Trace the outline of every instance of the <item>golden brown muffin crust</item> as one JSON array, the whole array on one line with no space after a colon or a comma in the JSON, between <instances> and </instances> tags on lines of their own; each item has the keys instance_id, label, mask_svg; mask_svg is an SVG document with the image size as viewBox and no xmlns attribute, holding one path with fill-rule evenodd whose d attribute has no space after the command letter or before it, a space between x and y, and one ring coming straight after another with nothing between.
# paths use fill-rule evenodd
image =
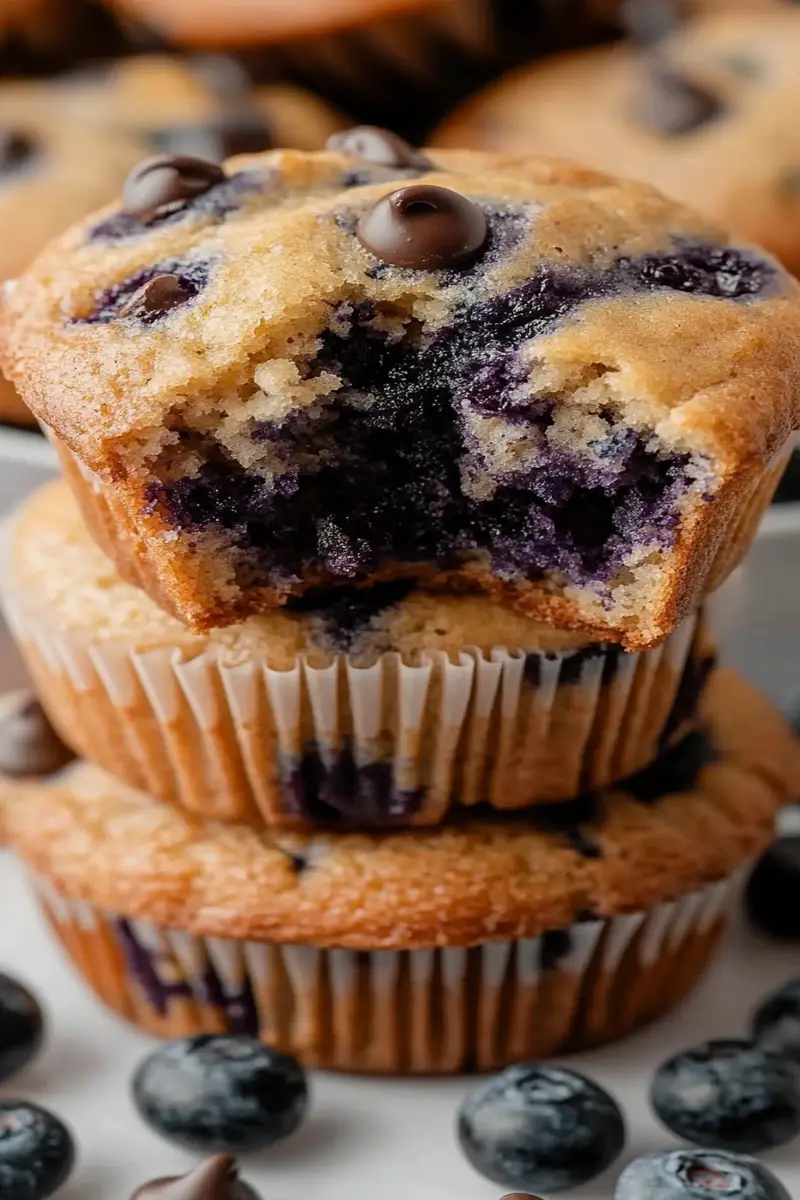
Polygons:
<instances>
[{"instance_id":1,"label":"golden brown muffin crust","mask_svg":"<svg viewBox=\"0 0 800 1200\"><path fill-rule=\"evenodd\" d=\"M267 835L243 828L200 824L119 785L95 768L79 767L65 787L30 789L7 800L7 838L28 864L66 894L110 911L201 934L370 949L469 944L527 936L570 924L587 911L605 917L644 909L729 876L764 849L772 836L776 809L799 793L800 745L776 711L734 673L719 671L708 689L704 711L718 759L701 769L693 789L645 805L620 789L601 798L601 819L580 827L600 848L599 858L582 857L564 837L544 833L521 821L467 821L435 832L337 836Z\"/></svg>"}]
</instances>

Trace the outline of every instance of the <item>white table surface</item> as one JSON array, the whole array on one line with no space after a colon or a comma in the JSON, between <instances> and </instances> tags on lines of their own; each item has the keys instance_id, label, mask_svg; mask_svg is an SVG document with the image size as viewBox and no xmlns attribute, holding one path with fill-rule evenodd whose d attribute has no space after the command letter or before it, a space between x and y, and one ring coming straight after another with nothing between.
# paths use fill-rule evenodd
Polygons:
<instances>
[{"instance_id":1,"label":"white table surface","mask_svg":"<svg viewBox=\"0 0 800 1200\"><path fill-rule=\"evenodd\" d=\"M27 981L47 1004L50 1035L43 1055L20 1076L0 1087L0 1097L21 1096L51 1108L71 1125L79 1145L79 1165L57 1200L126 1200L137 1185L154 1176L184 1172L193 1159L150 1133L135 1114L128 1096L128 1083L136 1063L157 1043L109 1015L84 988L51 940L25 888L17 865L6 855L0 857L0 967ZM312 1077L312 1104L304 1127L291 1139L244 1162L244 1174L268 1200L497 1200L503 1189L479 1177L462 1158L453 1138L454 1114L469 1080L415 1081L372 1080L317 1074ZM679 1049L710 1036L741 1035L754 1005L765 992L800 972L800 946L775 946L740 926L732 931L720 960L699 992L676 1013L623 1043L564 1061L592 1076L614 1093L628 1115L629 1137L624 1157L606 1175L572 1195L581 1200L610 1200L615 1173L630 1157L675 1144L648 1113L646 1098L650 1074L658 1061ZM800 1196L800 1139L764 1158L796 1198Z\"/></svg>"}]
</instances>

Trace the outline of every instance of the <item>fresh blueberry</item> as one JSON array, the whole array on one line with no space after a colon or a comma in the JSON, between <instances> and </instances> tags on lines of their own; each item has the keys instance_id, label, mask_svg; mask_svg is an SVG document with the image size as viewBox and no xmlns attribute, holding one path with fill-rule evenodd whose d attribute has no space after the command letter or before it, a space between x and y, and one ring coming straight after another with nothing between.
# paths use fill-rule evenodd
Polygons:
<instances>
[{"instance_id":1,"label":"fresh blueberry","mask_svg":"<svg viewBox=\"0 0 800 1200\"><path fill-rule=\"evenodd\" d=\"M659 1118L675 1134L697 1144L738 1152L755 1153L783 1144L800 1132L800 1070L793 1064L770 1056L754 1042L718 1039L680 1053L667 1061L656 1071L651 1090L651 1102Z\"/></svg>"},{"instance_id":2,"label":"fresh blueberry","mask_svg":"<svg viewBox=\"0 0 800 1200\"><path fill-rule=\"evenodd\" d=\"M774 1175L754 1158L713 1150L705 1151L675 1150L649 1155L636 1159L627 1166L618 1179L613 1200L708 1200L712 1197L726 1197L730 1200L791 1200L790 1195Z\"/></svg>"},{"instance_id":3,"label":"fresh blueberry","mask_svg":"<svg viewBox=\"0 0 800 1200\"><path fill-rule=\"evenodd\" d=\"M612 1097L593 1082L572 1071L529 1063L512 1066L478 1086L464 1100L458 1113L457 1132L461 1147L471 1164L487 1178L504 1186L554 1193L576 1187L595 1178L613 1162L623 1148L625 1137L624 1117Z\"/></svg>"},{"instance_id":4,"label":"fresh blueberry","mask_svg":"<svg viewBox=\"0 0 800 1200\"><path fill-rule=\"evenodd\" d=\"M0 973L0 1081L6 1081L36 1056L43 1042L44 1026L42 1010L33 994L19 982L5 974Z\"/></svg>"},{"instance_id":5,"label":"fresh blueberry","mask_svg":"<svg viewBox=\"0 0 800 1200\"><path fill-rule=\"evenodd\" d=\"M0 1101L0 1197L4 1200L41 1200L52 1195L69 1177L75 1161L75 1148L71 1134L61 1121L48 1111L30 1103L17 1100Z\"/></svg>"},{"instance_id":6,"label":"fresh blueberry","mask_svg":"<svg viewBox=\"0 0 800 1200\"><path fill-rule=\"evenodd\" d=\"M800 939L800 832L778 837L757 864L750 878L746 895L747 910L753 923L765 932L782 939Z\"/></svg>"},{"instance_id":7,"label":"fresh blueberry","mask_svg":"<svg viewBox=\"0 0 800 1200\"><path fill-rule=\"evenodd\" d=\"M752 1021L753 1035L759 1046L767 1053L790 1059L800 1067L800 977L790 981L763 1001L755 1013Z\"/></svg>"},{"instance_id":8,"label":"fresh blueberry","mask_svg":"<svg viewBox=\"0 0 800 1200\"><path fill-rule=\"evenodd\" d=\"M307 1107L308 1091L305 1073L297 1061L248 1036L204 1035L170 1041L141 1062L132 1081L133 1100L143 1120L165 1138L191 1150L207 1153L226 1151L236 1153L258 1150L291 1135L301 1123Z\"/></svg>"}]
</instances>

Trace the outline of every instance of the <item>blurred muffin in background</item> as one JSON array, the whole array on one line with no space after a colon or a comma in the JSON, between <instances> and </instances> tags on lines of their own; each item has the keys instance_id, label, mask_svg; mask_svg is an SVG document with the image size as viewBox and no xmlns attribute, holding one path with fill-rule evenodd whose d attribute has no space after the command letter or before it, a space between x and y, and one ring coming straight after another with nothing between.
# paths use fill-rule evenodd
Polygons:
<instances>
[{"instance_id":1,"label":"blurred muffin in background","mask_svg":"<svg viewBox=\"0 0 800 1200\"><path fill-rule=\"evenodd\" d=\"M91 127L112 128L141 139L145 152L194 154L217 162L236 154L286 147L308 150L321 149L330 135L350 124L346 118L325 102L301 88L286 83L253 87L244 68L231 57L220 55L195 56L182 59L165 55L145 55L107 64L103 72L75 78L62 99L73 116Z\"/></svg>"},{"instance_id":2,"label":"blurred muffin in background","mask_svg":"<svg viewBox=\"0 0 800 1200\"><path fill-rule=\"evenodd\" d=\"M792 270L800 274L800 127L796 118L800 101L800 7L765 3L756 10L710 13L685 22L654 43L617 45L559 56L513 73L468 102L446 121L432 141L439 146L464 146L510 153L554 154L646 181L776 254Z\"/></svg>"},{"instance_id":3,"label":"blurred muffin in background","mask_svg":"<svg viewBox=\"0 0 800 1200\"><path fill-rule=\"evenodd\" d=\"M11 280L64 228L117 197L128 172L144 158L155 153L182 153L217 159L280 145L309 149L321 147L329 135L344 125L344 120L321 101L297 88L282 85L253 90L235 64L220 59L183 62L164 56L145 56L115 63L102 70L48 82L20 81L0 83L0 221L7 232L0 249L0 280ZM0 421L33 426L33 419L12 386L0 376Z\"/></svg>"},{"instance_id":4,"label":"blurred muffin in background","mask_svg":"<svg viewBox=\"0 0 800 1200\"><path fill-rule=\"evenodd\" d=\"M229 0L224 5L211 0L105 0L116 14L139 23L165 42L196 49L225 48L249 52L252 66L265 77L291 79L327 96L358 117L417 138L430 129L452 103L501 70L530 55L582 42L612 30L619 0L528 0L527 4L505 0Z\"/></svg>"}]
</instances>

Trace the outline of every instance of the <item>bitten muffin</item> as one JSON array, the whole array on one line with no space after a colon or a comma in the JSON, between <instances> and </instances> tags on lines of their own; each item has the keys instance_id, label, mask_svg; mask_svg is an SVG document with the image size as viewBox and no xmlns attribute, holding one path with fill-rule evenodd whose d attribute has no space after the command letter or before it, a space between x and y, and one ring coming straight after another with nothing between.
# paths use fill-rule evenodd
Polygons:
<instances>
[{"instance_id":1,"label":"bitten muffin","mask_svg":"<svg viewBox=\"0 0 800 1200\"><path fill-rule=\"evenodd\" d=\"M436 824L452 809L482 803L505 810L561 800L630 776L690 728L715 655L703 622L692 617L659 649L635 655L542 625L483 596L426 594L404 579L361 590L350 588L313 590L281 609L205 635L193 634L120 577L91 539L64 482L43 488L24 508L1 573L7 616L40 692L59 729L76 750L130 784L205 816L278 826L391 826Z\"/></svg>"},{"instance_id":2,"label":"bitten muffin","mask_svg":"<svg viewBox=\"0 0 800 1200\"><path fill-rule=\"evenodd\" d=\"M629 44L583 51L531 65L507 77L467 103L444 123L434 141L444 146L469 146L509 153L563 154L603 170L607 168L650 183L775 253L794 273L800 273L800 136L794 116L800 104L800 10L778 3L751 6L751 10L710 13L687 22L656 45L641 49Z\"/></svg>"},{"instance_id":3,"label":"bitten muffin","mask_svg":"<svg viewBox=\"0 0 800 1200\"><path fill-rule=\"evenodd\" d=\"M412 578L429 587L481 589L527 616L639 651L665 639L740 559L778 479L800 411L800 288L774 262L646 187L554 161L435 151L432 160L387 134L368 129L341 135L327 154L279 152L217 164L169 157L147 161L129 177L122 202L58 239L4 300L0 321L4 367L61 447L90 526L123 574L195 629L210 628L279 605L313 588Z\"/></svg>"},{"instance_id":4,"label":"bitten muffin","mask_svg":"<svg viewBox=\"0 0 800 1200\"><path fill-rule=\"evenodd\" d=\"M230 60L212 57L185 62L165 56L146 56L50 83L0 83L0 215L13 236L5 237L0 255L0 280L18 276L51 238L118 194L129 171L147 154L167 149L180 153L198 153L221 160L231 154L283 145L318 149L344 122L329 106L296 88L285 86L252 89L242 71ZM0 379L0 419L32 425L33 419L12 385Z\"/></svg>"},{"instance_id":5,"label":"bitten muffin","mask_svg":"<svg viewBox=\"0 0 800 1200\"><path fill-rule=\"evenodd\" d=\"M252 1033L321 1067L399 1073L442 1073L498 1067L510 1061L578 1049L620 1036L675 1004L692 986L707 965L722 929L731 882L772 838L775 812L800 786L800 746L776 712L735 675L719 671L711 682L704 711L707 732L693 734L625 788L519 819L468 820L434 831L373 835L260 835L241 826L203 825L118 784L95 768L78 768L63 787L34 788L7 807L9 841L28 864L54 931L98 995L116 1011L151 1032L168 1036L223 1030Z\"/></svg>"},{"instance_id":6,"label":"bitten muffin","mask_svg":"<svg viewBox=\"0 0 800 1200\"><path fill-rule=\"evenodd\" d=\"M107 0L110 9L151 30L167 42L194 48L247 50L250 67L267 76L293 79L336 100L347 110L417 135L430 128L450 103L499 70L521 60L523 55L574 43L610 28L609 15L618 5L612 0L534 0L510 6L501 0L272 0L268 3L234 0L220 6L210 0Z\"/></svg>"}]
</instances>

